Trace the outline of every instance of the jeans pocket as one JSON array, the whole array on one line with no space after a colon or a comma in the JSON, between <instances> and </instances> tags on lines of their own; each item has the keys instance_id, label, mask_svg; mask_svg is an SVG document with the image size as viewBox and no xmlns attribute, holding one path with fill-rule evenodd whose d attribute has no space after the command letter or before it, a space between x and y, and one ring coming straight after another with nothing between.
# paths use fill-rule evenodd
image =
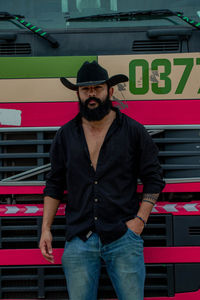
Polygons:
<instances>
[{"instance_id":1,"label":"jeans pocket","mask_svg":"<svg viewBox=\"0 0 200 300\"><path fill-rule=\"evenodd\" d=\"M132 230L129 228L128 227L128 232L130 236L136 240L144 242L143 241L143 240L141 236L142 235L140 235L136 233Z\"/></svg>"}]
</instances>

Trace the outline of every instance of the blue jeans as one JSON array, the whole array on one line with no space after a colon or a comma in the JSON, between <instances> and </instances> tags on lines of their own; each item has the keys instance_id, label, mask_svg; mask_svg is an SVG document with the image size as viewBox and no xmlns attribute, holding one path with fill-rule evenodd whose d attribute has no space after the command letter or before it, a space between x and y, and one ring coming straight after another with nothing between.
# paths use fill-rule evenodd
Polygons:
<instances>
[{"instance_id":1,"label":"blue jeans","mask_svg":"<svg viewBox=\"0 0 200 300\"><path fill-rule=\"evenodd\" d=\"M64 252L62 258L62 264L66 279L68 292L70 300L96 300L101 266L101 257L104 261L110 278L119 300L143 300L144 296L144 290L145 270L143 252L143 241L141 237L129 229L122 237L115 241L106 245L102 245L99 236L94 232L86 242L77 237L73 238L70 242L66 242Z\"/></svg>"}]
</instances>

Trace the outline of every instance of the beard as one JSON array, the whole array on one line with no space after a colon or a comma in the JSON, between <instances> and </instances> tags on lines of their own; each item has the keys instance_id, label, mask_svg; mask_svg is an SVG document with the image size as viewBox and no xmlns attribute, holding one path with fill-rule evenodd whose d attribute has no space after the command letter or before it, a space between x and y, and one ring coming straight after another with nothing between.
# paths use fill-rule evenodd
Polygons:
<instances>
[{"instance_id":1,"label":"beard","mask_svg":"<svg viewBox=\"0 0 200 300\"><path fill-rule=\"evenodd\" d=\"M106 99L103 101L102 101L98 98L94 97L90 97L83 103L81 100L79 95L78 94L79 102L79 108L81 116L88 120L89 121L98 121L103 119L110 111L112 107L112 102L110 99L109 94L108 92ZM88 105L91 100L92 100L99 104L98 105L96 108L89 108Z\"/></svg>"}]
</instances>

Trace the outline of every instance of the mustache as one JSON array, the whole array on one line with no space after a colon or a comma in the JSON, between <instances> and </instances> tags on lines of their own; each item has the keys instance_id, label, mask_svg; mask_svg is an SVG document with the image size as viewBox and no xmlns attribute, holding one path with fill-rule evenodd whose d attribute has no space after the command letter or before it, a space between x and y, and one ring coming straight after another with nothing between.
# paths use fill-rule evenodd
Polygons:
<instances>
[{"instance_id":1,"label":"mustache","mask_svg":"<svg viewBox=\"0 0 200 300\"><path fill-rule=\"evenodd\" d=\"M89 97L89 98L85 100L85 105L87 106L91 100L97 102L99 104L101 104L102 103L100 99L95 97Z\"/></svg>"}]
</instances>

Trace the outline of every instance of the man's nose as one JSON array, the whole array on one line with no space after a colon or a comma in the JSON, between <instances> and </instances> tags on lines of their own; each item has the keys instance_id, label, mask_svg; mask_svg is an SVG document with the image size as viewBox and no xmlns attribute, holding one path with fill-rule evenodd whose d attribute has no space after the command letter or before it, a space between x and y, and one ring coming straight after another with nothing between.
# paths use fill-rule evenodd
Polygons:
<instances>
[{"instance_id":1,"label":"man's nose","mask_svg":"<svg viewBox=\"0 0 200 300\"><path fill-rule=\"evenodd\" d=\"M96 91L94 87L90 86L92 87L89 87L89 94L90 98L91 96L95 96L96 95Z\"/></svg>"}]
</instances>

